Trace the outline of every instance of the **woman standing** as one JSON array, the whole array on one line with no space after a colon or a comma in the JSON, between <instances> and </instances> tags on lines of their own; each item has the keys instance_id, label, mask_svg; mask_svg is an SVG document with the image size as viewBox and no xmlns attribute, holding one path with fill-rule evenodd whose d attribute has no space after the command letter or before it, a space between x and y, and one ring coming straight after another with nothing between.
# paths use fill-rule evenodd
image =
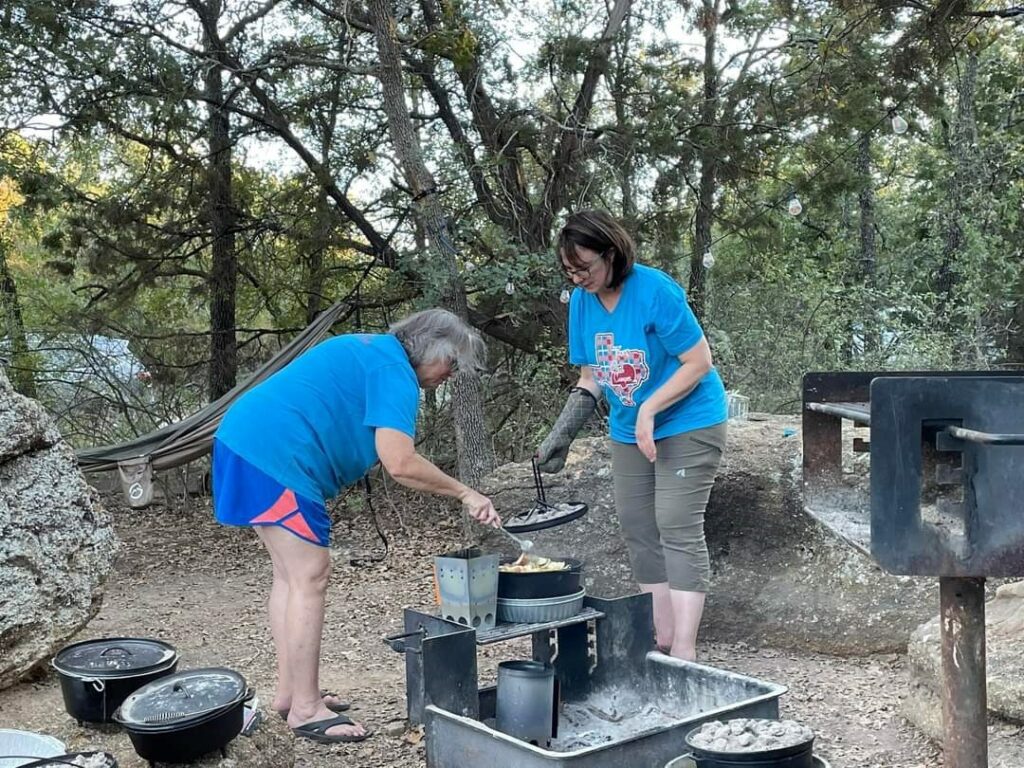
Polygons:
<instances>
[{"instance_id":1,"label":"woman standing","mask_svg":"<svg viewBox=\"0 0 1024 768\"><path fill-rule=\"evenodd\" d=\"M558 420L537 452L540 469L555 473L563 467L572 438L596 407L596 399L603 390L609 403L615 501L621 527L639 589L652 595L656 642L660 651L692 661L711 571L704 534L704 514L726 439L727 404L723 384L712 363L710 348L680 286L664 272L635 263L635 243L622 225L605 211L587 210L571 215L558 236L557 253L560 267L577 288L570 299L568 332L570 363L581 366L581 376Z\"/></svg>"},{"instance_id":2,"label":"woman standing","mask_svg":"<svg viewBox=\"0 0 1024 768\"><path fill-rule=\"evenodd\" d=\"M446 474L415 451L414 437L421 387L436 387L456 370L475 371L480 367L484 344L476 332L449 311L434 309L416 313L392 326L388 334L357 334L335 337L316 346L237 400L225 415L215 436L213 452L213 493L216 519L223 524L254 527L273 560L273 582L269 598L270 625L277 656L278 683L271 707L285 717L294 734L321 742L359 741L369 736L363 726L338 713L348 706L319 688L319 657L330 564L329 550L330 522L325 502L359 479L379 460L396 481L411 488L457 498L472 517L485 524L501 525L491 500Z\"/></svg>"}]
</instances>

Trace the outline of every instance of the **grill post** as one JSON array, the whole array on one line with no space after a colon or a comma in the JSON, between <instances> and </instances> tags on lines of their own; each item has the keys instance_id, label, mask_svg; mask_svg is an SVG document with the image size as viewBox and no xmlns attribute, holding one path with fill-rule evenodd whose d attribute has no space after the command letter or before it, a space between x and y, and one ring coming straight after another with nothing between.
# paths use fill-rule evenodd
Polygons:
<instances>
[{"instance_id":1,"label":"grill post","mask_svg":"<svg viewBox=\"0 0 1024 768\"><path fill-rule=\"evenodd\" d=\"M988 765L986 647L984 578L940 577L941 652L943 677L944 763L949 768L975 768Z\"/></svg>"}]
</instances>

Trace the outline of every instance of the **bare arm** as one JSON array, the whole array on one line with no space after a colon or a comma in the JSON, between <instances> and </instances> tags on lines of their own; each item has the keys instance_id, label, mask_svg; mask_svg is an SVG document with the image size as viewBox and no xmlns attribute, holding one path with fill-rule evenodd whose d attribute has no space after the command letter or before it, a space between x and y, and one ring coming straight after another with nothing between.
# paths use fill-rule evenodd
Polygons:
<instances>
[{"instance_id":1,"label":"bare arm","mask_svg":"<svg viewBox=\"0 0 1024 768\"><path fill-rule=\"evenodd\" d=\"M648 408L653 416L687 396L711 369L713 365L711 351L706 339L702 337L700 341L689 350L677 356L682 366L667 380L644 402L643 407Z\"/></svg>"},{"instance_id":2,"label":"bare arm","mask_svg":"<svg viewBox=\"0 0 1024 768\"><path fill-rule=\"evenodd\" d=\"M588 390L598 401L602 397L601 388L594 378L592 369L588 364L581 367L580 378L575 386Z\"/></svg>"},{"instance_id":3,"label":"bare arm","mask_svg":"<svg viewBox=\"0 0 1024 768\"><path fill-rule=\"evenodd\" d=\"M713 364L710 348L704 337L690 349L678 356L681 367L654 392L639 408L636 423L636 436L638 449L652 462L656 460L656 448L654 440L654 416L688 395L711 369Z\"/></svg>"},{"instance_id":4,"label":"bare arm","mask_svg":"<svg viewBox=\"0 0 1024 768\"><path fill-rule=\"evenodd\" d=\"M387 428L377 428L375 432L375 446L381 462L389 474L399 483L410 488L455 498L462 502L471 516L485 524L500 526L500 518L489 499L444 472L431 462L416 452L412 438L400 431Z\"/></svg>"}]
</instances>

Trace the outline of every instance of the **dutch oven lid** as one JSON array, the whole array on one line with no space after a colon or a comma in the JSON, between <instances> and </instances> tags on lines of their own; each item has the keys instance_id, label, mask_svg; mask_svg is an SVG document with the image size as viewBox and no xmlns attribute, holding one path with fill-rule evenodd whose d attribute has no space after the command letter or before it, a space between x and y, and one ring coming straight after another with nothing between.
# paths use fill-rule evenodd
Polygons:
<instances>
[{"instance_id":1,"label":"dutch oven lid","mask_svg":"<svg viewBox=\"0 0 1024 768\"><path fill-rule=\"evenodd\" d=\"M159 640L135 638L104 638L70 645L61 650L53 659L53 666L60 672L77 677L108 678L143 674L162 670L172 665L177 660L177 654L173 646Z\"/></svg>"},{"instance_id":2,"label":"dutch oven lid","mask_svg":"<svg viewBox=\"0 0 1024 768\"><path fill-rule=\"evenodd\" d=\"M125 725L141 727L162 727L185 724L225 709L245 699L246 695L246 682L238 672L224 668L200 668L177 673L157 679L141 687L126 699L115 714L114 719Z\"/></svg>"}]
</instances>

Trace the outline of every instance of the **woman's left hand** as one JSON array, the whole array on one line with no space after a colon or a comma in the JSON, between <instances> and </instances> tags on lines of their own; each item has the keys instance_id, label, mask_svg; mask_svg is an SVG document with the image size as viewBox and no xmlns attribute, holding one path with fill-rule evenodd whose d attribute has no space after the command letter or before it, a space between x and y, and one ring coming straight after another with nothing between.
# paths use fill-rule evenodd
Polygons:
<instances>
[{"instance_id":1,"label":"woman's left hand","mask_svg":"<svg viewBox=\"0 0 1024 768\"><path fill-rule=\"evenodd\" d=\"M656 461L656 447L654 439L654 413L649 409L646 403L639 407L637 414L635 429L635 434L638 448L645 457L652 463Z\"/></svg>"}]
</instances>

